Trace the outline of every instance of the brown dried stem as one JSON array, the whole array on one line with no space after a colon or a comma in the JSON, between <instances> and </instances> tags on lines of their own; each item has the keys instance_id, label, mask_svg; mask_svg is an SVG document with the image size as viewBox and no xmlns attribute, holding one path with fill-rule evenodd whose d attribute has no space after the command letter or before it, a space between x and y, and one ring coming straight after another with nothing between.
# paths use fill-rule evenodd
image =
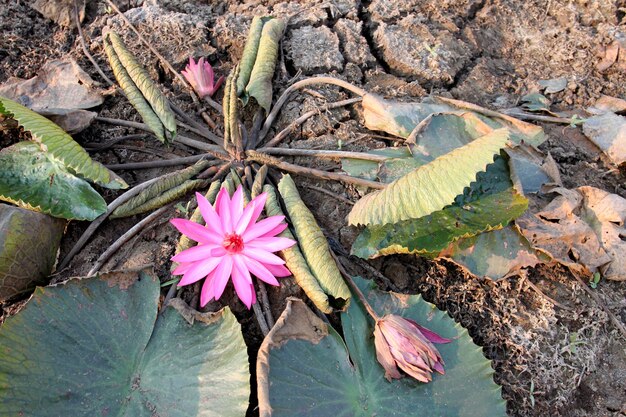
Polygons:
<instances>
[{"instance_id":1,"label":"brown dried stem","mask_svg":"<svg viewBox=\"0 0 626 417\"><path fill-rule=\"evenodd\" d=\"M283 105L285 104L292 92L310 85L319 84L329 84L338 86L346 89L362 97L368 92L347 82L333 77L315 77L299 81L287 88L279 98L269 114L259 135L259 141L263 141Z\"/></svg>"},{"instance_id":2,"label":"brown dried stem","mask_svg":"<svg viewBox=\"0 0 626 417\"><path fill-rule=\"evenodd\" d=\"M295 120L288 126L280 132L273 138L265 144L265 147L271 147L275 146L298 127L311 117L324 111L349 105L362 101L362 97L358 97L327 104L320 107L318 109L312 110L304 114Z\"/></svg>"},{"instance_id":3,"label":"brown dried stem","mask_svg":"<svg viewBox=\"0 0 626 417\"><path fill-rule=\"evenodd\" d=\"M316 169L301 166L285 162L269 155L251 150L247 151L248 160L262 164L267 164L291 173L317 178L339 181L348 184L367 187L375 189L383 189L387 186L378 182L363 179L333 172L328 172Z\"/></svg>"},{"instance_id":4,"label":"brown dried stem","mask_svg":"<svg viewBox=\"0 0 626 417\"><path fill-rule=\"evenodd\" d=\"M168 159L166 160L161 160L132 163L118 164L106 165L107 168L113 170L128 170L145 169L192 164L203 159L207 159L214 156L213 155L207 154L202 154L185 157ZM210 162L210 165L215 165L223 162L220 160L215 160Z\"/></svg>"},{"instance_id":5,"label":"brown dried stem","mask_svg":"<svg viewBox=\"0 0 626 417\"><path fill-rule=\"evenodd\" d=\"M74 12L75 23L77 27L80 41L82 49L85 55L90 61L93 65L96 70L105 81L111 86L115 86L115 84L104 72L95 60L89 51L85 41L80 22L78 15L78 6L75 0L74 5L73 13Z\"/></svg>"},{"instance_id":6,"label":"brown dried stem","mask_svg":"<svg viewBox=\"0 0 626 417\"><path fill-rule=\"evenodd\" d=\"M374 320L374 321L378 321L380 318L368 301L362 292L355 283L352 278L347 272L338 258L334 251L330 248L330 254L334 259L340 272L352 290L357 296L367 311Z\"/></svg>"},{"instance_id":7,"label":"brown dried stem","mask_svg":"<svg viewBox=\"0 0 626 417\"><path fill-rule=\"evenodd\" d=\"M110 257L134 236L142 230L145 226L153 221L168 209L169 205L160 208L152 213L136 224L130 229L116 240L97 260L91 269L87 274L87 276L91 276L98 272L99 270Z\"/></svg>"},{"instance_id":8,"label":"brown dried stem","mask_svg":"<svg viewBox=\"0 0 626 417\"><path fill-rule=\"evenodd\" d=\"M300 156L307 156L330 159L339 159L344 158L364 160L378 162L382 162L390 158L386 156L359 152L341 151L321 150L286 148L274 148L264 147L255 151L273 155Z\"/></svg>"}]
</instances>

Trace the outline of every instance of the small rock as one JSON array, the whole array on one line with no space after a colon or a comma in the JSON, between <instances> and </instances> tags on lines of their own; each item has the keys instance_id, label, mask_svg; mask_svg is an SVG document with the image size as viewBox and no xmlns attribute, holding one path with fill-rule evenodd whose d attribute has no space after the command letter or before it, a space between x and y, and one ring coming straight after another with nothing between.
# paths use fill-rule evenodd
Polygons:
<instances>
[{"instance_id":1,"label":"small rock","mask_svg":"<svg viewBox=\"0 0 626 417\"><path fill-rule=\"evenodd\" d=\"M293 2L285 2L274 5L272 12L273 16L287 20L291 28L301 27L306 25L311 26L325 23L328 15L323 8L311 8L309 4L301 4Z\"/></svg>"},{"instance_id":2,"label":"small rock","mask_svg":"<svg viewBox=\"0 0 626 417\"><path fill-rule=\"evenodd\" d=\"M449 31L443 30L433 33L414 16L408 16L392 26L382 22L375 32L375 41L390 69L398 75L412 77L423 83L452 84L457 73L470 62L471 55L469 47L460 40L455 38Z\"/></svg>"},{"instance_id":3,"label":"small rock","mask_svg":"<svg viewBox=\"0 0 626 417\"><path fill-rule=\"evenodd\" d=\"M325 73L333 71L342 71L344 63L344 58L339 49L339 40L336 34L332 32L329 28L324 26L320 27L304 26L304 27L293 30L290 38L286 43L286 49L287 55L297 70L301 70L304 74L309 75L319 73Z\"/></svg>"}]
</instances>

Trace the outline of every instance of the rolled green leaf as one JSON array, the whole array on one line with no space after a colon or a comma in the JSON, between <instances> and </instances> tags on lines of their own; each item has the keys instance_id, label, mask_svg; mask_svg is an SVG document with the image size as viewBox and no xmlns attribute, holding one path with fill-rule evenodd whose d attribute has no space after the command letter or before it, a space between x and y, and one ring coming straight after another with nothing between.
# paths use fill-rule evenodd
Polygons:
<instances>
[{"instance_id":1,"label":"rolled green leaf","mask_svg":"<svg viewBox=\"0 0 626 417\"><path fill-rule=\"evenodd\" d=\"M129 101L139 114L144 122L148 125L155 135L160 141L165 143L167 140L165 134L164 127L161 121L150 105L146 100L141 92L134 83L123 66L111 44L105 38L104 45L108 60L117 81Z\"/></svg>"},{"instance_id":2,"label":"rolled green leaf","mask_svg":"<svg viewBox=\"0 0 626 417\"><path fill-rule=\"evenodd\" d=\"M318 281L311 271L298 245L295 245L280 252L286 263L287 267L295 278L297 284L302 288L310 300L324 313L329 314L333 312L333 308L330 305L328 296L321 287ZM265 185L262 190L268 194L265 206L267 216L284 215L277 198L276 192L274 187L270 185ZM288 227L278 236L296 240Z\"/></svg>"},{"instance_id":3,"label":"rolled green leaf","mask_svg":"<svg viewBox=\"0 0 626 417\"><path fill-rule=\"evenodd\" d=\"M279 43L285 28L285 23L280 19L270 19L263 27L256 58L246 89L247 94L255 98L258 104L269 113L272 100L272 80L277 59Z\"/></svg>"},{"instance_id":4,"label":"rolled green leaf","mask_svg":"<svg viewBox=\"0 0 626 417\"><path fill-rule=\"evenodd\" d=\"M115 32L109 32L107 37L114 49L122 65L134 83L141 92L159 118L165 129L174 137L176 134L176 125L174 116L167 100L156 85L150 78L146 71L126 48L120 37Z\"/></svg>"},{"instance_id":5,"label":"rolled green leaf","mask_svg":"<svg viewBox=\"0 0 626 417\"><path fill-rule=\"evenodd\" d=\"M252 198L254 198L263 192L264 188L264 183L267 176L268 169L268 165L263 165L258 171L255 177L251 190L251 194Z\"/></svg>"},{"instance_id":6,"label":"rolled green leaf","mask_svg":"<svg viewBox=\"0 0 626 417\"><path fill-rule=\"evenodd\" d=\"M128 187L124 180L101 164L91 159L88 153L68 134L57 125L48 119L12 100L0 96L0 114L9 116L16 120L25 130L31 133L32 140L38 144L42 151L47 153L59 161L72 173L110 189L123 189Z\"/></svg>"},{"instance_id":7,"label":"rolled green leaf","mask_svg":"<svg viewBox=\"0 0 626 417\"><path fill-rule=\"evenodd\" d=\"M294 227L298 241L308 265L323 291L334 298L330 303L340 309L347 307L351 294L330 252L327 240L317 223L313 215L301 199L295 184L289 175L284 175L278 185L279 191L286 207L291 223Z\"/></svg>"},{"instance_id":8,"label":"rolled green leaf","mask_svg":"<svg viewBox=\"0 0 626 417\"><path fill-rule=\"evenodd\" d=\"M110 217L115 218L127 217L136 214L142 213L162 206L180 197L193 189L201 188L208 185L209 180L198 180L188 181L207 167L210 163L205 160L201 160L192 166L172 173L166 176L160 181L153 184L136 196L132 198L114 210Z\"/></svg>"},{"instance_id":9,"label":"rolled green leaf","mask_svg":"<svg viewBox=\"0 0 626 417\"><path fill-rule=\"evenodd\" d=\"M237 95L241 97L249 81L257 55L258 51L263 27L266 21L270 20L272 17L263 17L255 16L252 21L240 63L241 70L237 80Z\"/></svg>"}]
</instances>

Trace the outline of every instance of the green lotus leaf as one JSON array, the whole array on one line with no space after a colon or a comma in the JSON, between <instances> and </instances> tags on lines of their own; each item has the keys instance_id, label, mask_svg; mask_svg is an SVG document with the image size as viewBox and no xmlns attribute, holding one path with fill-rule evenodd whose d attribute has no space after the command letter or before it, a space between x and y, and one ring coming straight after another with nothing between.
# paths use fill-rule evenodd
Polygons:
<instances>
[{"instance_id":1,"label":"green lotus leaf","mask_svg":"<svg viewBox=\"0 0 626 417\"><path fill-rule=\"evenodd\" d=\"M506 277L522 268L535 266L540 263L550 262L551 257L545 253L534 248L520 232L516 226L512 225L501 229L492 231L453 242L450 246L440 253L440 257L445 257L464 267L473 274L480 277L486 277L496 280Z\"/></svg>"},{"instance_id":2,"label":"green lotus leaf","mask_svg":"<svg viewBox=\"0 0 626 417\"><path fill-rule=\"evenodd\" d=\"M40 213L0 203L0 302L32 290L37 285L47 284L46 280L53 270L66 222L62 220Z\"/></svg>"},{"instance_id":3,"label":"green lotus leaf","mask_svg":"<svg viewBox=\"0 0 626 417\"><path fill-rule=\"evenodd\" d=\"M115 189L127 188L128 186L121 178L101 164L91 159L88 153L64 131L51 121L14 101L0 96L0 113L11 117L17 121L26 131L30 132L34 142L38 143L41 149L63 163L67 170L74 174L108 188Z\"/></svg>"},{"instance_id":4,"label":"green lotus leaf","mask_svg":"<svg viewBox=\"0 0 626 417\"><path fill-rule=\"evenodd\" d=\"M367 194L356 203L348 216L349 224L382 225L422 217L442 209L453 202L456 196L462 193L465 187L469 186L471 182L475 181L477 173L484 170L488 164L492 163L494 157L507 143L510 133L505 129L500 129L481 137L434 160L412 171L388 185L385 189Z\"/></svg>"},{"instance_id":5,"label":"green lotus leaf","mask_svg":"<svg viewBox=\"0 0 626 417\"><path fill-rule=\"evenodd\" d=\"M510 188L500 193L483 195L478 199L469 204L448 206L444 209L423 217L380 226L370 226L365 228L357 238L352 247L352 254L364 258L369 258L385 255L401 253L416 253L424 256L435 257L452 242L460 238L473 236L486 231L502 228L526 211L529 202L525 198Z\"/></svg>"},{"instance_id":6,"label":"green lotus leaf","mask_svg":"<svg viewBox=\"0 0 626 417\"><path fill-rule=\"evenodd\" d=\"M436 345L445 363L445 375L434 374L432 382L426 384L407 378L387 382L382 366L377 362L373 338L373 322L367 315L359 302L353 302L346 313L340 315L345 343L335 330L316 316L299 300L291 300L282 316L262 344L257 361L257 381L259 389L260 417L289 417L293 416L324 417L330 416L347 417L453 416L460 417L506 416L506 411L500 388L494 382L490 361L485 358L481 348L475 345L466 330L452 320L448 315L416 296L380 292L371 288L371 282L356 278L357 284L380 315L394 313L411 319L447 338L453 338L452 343Z\"/></svg>"},{"instance_id":7,"label":"green lotus leaf","mask_svg":"<svg viewBox=\"0 0 626 417\"><path fill-rule=\"evenodd\" d=\"M125 273L117 272L93 278L73 279L63 285L37 289L23 311L5 321L0 331L0 415L15 415L53 417L70 415L90 417L103 415L143 417L166 416L239 417L245 414L250 393L248 356L239 324L227 308L217 313L201 314L191 310L179 300L157 317L159 298L159 282L145 273Z\"/></svg>"},{"instance_id":8,"label":"green lotus leaf","mask_svg":"<svg viewBox=\"0 0 626 417\"><path fill-rule=\"evenodd\" d=\"M82 220L93 220L106 211L106 202L91 186L88 182L68 172L60 161L54 158L49 154L42 151L36 143L25 141L0 150L0 200L7 201L22 207L52 215L60 218Z\"/></svg>"}]
</instances>

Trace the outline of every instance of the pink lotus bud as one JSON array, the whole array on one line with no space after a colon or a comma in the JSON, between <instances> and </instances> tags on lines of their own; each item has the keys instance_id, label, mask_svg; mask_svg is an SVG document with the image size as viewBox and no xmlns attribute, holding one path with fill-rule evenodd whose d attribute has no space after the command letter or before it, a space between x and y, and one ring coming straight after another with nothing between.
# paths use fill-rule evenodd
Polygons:
<instances>
[{"instance_id":1,"label":"pink lotus bud","mask_svg":"<svg viewBox=\"0 0 626 417\"><path fill-rule=\"evenodd\" d=\"M402 377L398 367L410 376L422 382L428 382L432 380L432 372L436 371L444 375L443 360L433 343L448 343L452 340L442 337L411 320L395 315L386 315L376 322L374 333L377 358L379 362L385 369L385 376L390 382L392 378L398 379Z\"/></svg>"},{"instance_id":2,"label":"pink lotus bud","mask_svg":"<svg viewBox=\"0 0 626 417\"><path fill-rule=\"evenodd\" d=\"M197 64L190 56L189 63L185 69L181 72L192 86L201 99L206 96L212 96L220 87L225 77L221 76L215 84L214 80L214 73L211 64L204 61L204 58L200 58Z\"/></svg>"}]
</instances>

